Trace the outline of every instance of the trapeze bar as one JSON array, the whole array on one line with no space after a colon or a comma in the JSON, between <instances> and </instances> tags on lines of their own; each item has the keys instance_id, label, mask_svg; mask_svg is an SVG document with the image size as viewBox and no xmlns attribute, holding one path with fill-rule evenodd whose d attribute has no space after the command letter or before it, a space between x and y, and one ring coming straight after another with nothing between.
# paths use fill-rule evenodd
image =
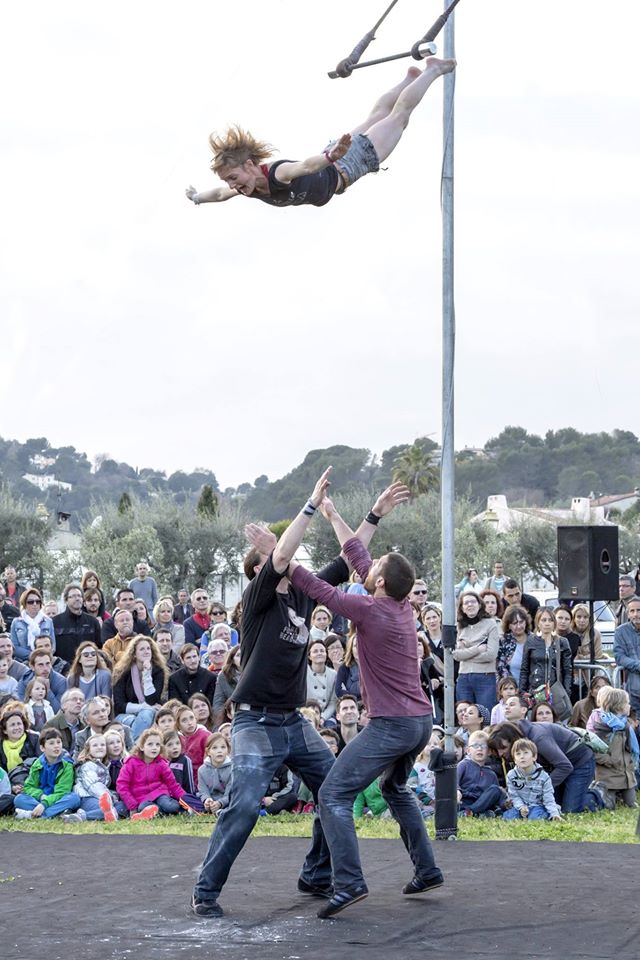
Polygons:
<instances>
[{"instance_id":1,"label":"trapeze bar","mask_svg":"<svg viewBox=\"0 0 640 960\"><path fill-rule=\"evenodd\" d=\"M424 59L429 56L433 56L437 51L436 43L430 42L417 44L412 50L360 63L355 63L351 64L348 60L344 61L340 64L341 72L332 71L328 73L329 78L333 79L340 78L346 78L355 70L400 59L411 57L418 60Z\"/></svg>"}]
</instances>

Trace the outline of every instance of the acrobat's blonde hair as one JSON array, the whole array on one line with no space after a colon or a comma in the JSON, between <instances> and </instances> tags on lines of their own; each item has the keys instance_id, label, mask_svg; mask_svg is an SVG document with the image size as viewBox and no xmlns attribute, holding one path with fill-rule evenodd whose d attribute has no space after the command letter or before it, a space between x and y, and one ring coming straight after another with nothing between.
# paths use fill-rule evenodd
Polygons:
<instances>
[{"instance_id":1,"label":"acrobat's blonde hair","mask_svg":"<svg viewBox=\"0 0 640 960\"><path fill-rule=\"evenodd\" d=\"M211 166L212 171L218 173L222 168L239 166L251 159L256 164L263 162L273 155L274 149L271 144L256 140L250 132L243 130L239 125L232 125L222 135L210 134L209 139L209 144L214 156Z\"/></svg>"}]
</instances>

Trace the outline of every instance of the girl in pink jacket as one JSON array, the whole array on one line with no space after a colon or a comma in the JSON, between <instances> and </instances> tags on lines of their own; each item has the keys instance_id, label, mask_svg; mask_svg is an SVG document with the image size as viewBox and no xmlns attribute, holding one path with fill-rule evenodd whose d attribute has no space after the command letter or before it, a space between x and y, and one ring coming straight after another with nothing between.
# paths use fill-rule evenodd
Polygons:
<instances>
[{"instance_id":1,"label":"girl in pink jacket","mask_svg":"<svg viewBox=\"0 0 640 960\"><path fill-rule=\"evenodd\" d=\"M176 814L183 808L180 802L186 791L178 784L165 757L161 731L157 727L153 726L142 732L123 765L118 780L117 788L121 799L130 811L136 811L131 815L132 820L151 819L159 813L168 814Z\"/></svg>"}]
</instances>

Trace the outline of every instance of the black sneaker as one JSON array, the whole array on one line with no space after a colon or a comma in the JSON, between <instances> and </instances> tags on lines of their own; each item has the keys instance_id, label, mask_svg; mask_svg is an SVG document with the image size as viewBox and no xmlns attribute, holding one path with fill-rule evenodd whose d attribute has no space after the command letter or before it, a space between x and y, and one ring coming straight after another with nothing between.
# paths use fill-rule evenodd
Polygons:
<instances>
[{"instance_id":1,"label":"black sneaker","mask_svg":"<svg viewBox=\"0 0 640 960\"><path fill-rule=\"evenodd\" d=\"M403 887L402 892L405 895L420 894L438 888L444 884L444 880L442 876L426 880L421 880L414 876L410 882Z\"/></svg>"},{"instance_id":2,"label":"black sneaker","mask_svg":"<svg viewBox=\"0 0 640 960\"><path fill-rule=\"evenodd\" d=\"M216 900L207 901L198 899L193 894L191 901L191 909L192 913L199 917L210 918L222 917L225 913Z\"/></svg>"},{"instance_id":3,"label":"black sneaker","mask_svg":"<svg viewBox=\"0 0 640 960\"><path fill-rule=\"evenodd\" d=\"M305 894L318 897L327 898L327 899L331 897L333 893L333 887L331 884L323 885L318 885L307 882L301 877L299 877L297 883L298 891Z\"/></svg>"},{"instance_id":4,"label":"black sneaker","mask_svg":"<svg viewBox=\"0 0 640 960\"><path fill-rule=\"evenodd\" d=\"M341 912L348 907L364 899L368 896L368 888L364 884L360 886L348 888L342 891L334 892L327 904L318 911L317 916L322 919L330 918Z\"/></svg>"}]
</instances>

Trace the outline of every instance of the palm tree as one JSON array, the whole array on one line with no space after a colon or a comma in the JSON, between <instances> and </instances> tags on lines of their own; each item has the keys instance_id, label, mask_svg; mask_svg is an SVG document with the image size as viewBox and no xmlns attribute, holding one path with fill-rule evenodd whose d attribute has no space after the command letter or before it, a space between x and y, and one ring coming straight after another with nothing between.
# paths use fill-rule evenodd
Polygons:
<instances>
[{"instance_id":1,"label":"palm tree","mask_svg":"<svg viewBox=\"0 0 640 960\"><path fill-rule=\"evenodd\" d=\"M395 458L392 475L393 481L400 481L406 485L414 496L426 493L439 486L439 468L436 464L432 454L416 444L407 448Z\"/></svg>"}]
</instances>

